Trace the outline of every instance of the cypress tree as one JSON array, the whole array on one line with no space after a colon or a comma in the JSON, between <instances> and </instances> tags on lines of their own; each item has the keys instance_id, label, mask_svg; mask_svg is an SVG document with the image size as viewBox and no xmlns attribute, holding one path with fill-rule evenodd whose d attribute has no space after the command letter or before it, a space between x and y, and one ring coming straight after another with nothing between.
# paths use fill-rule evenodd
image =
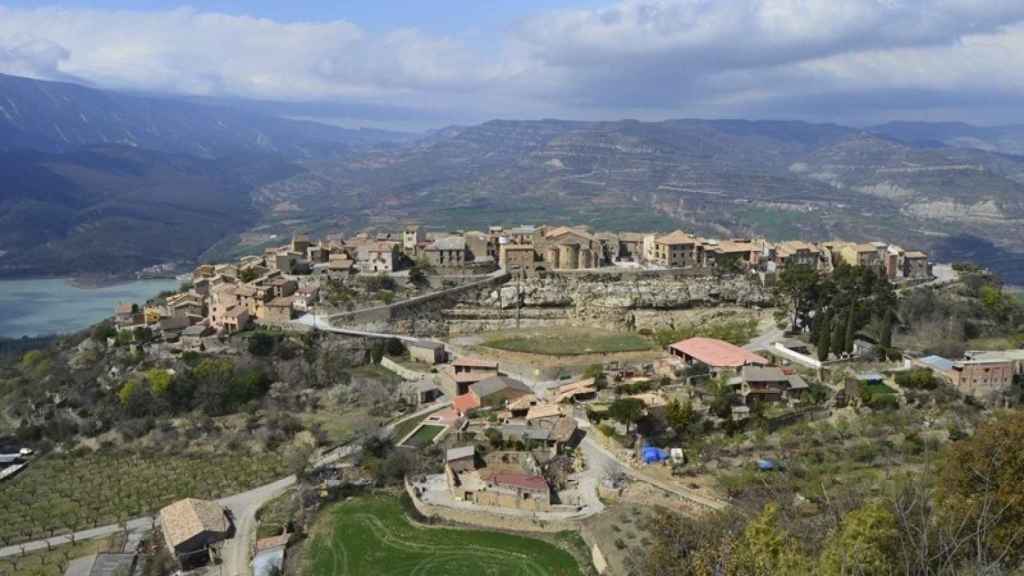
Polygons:
<instances>
[{"instance_id":1,"label":"cypress tree","mask_svg":"<svg viewBox=\"0 0 1024 576\"><path fill-rule=\"evenodd\" d=\"M892 347L893 314L891 310L888 310L885 315L879 342L882 349L886 351L890 350Z\"/></svg>"},{"instance_id":2,"label":"cypress tree","mask_svg":"<svg viewBox=\"0 0 1024 576\"><path fill-rule=\"evenodd\" d=\"M831 324L831 337L830 348L832 352L838 356L843 352L845 343L844 339L845 333L845 324L842 319L843 317L841 312L835 315L835 320Z\"/></svg>"},{"instance_id":3,"label":"cypress tree","mask_svg":"<svg viewBox=\"0 0 1024 576\"><path fill-rule=\"evenodd\" d=\"M855 333L855 314L856 306L851 305L846 323L845 336L843 350L848 354L852 353Z\"/></svg>"},{"instance_id":4,"label":"cypress tree","mask_svg":"<svg viewBox=\"0 0 1024 576\"><path fill-rule=\"evenodd\" d=\"M824 362L829 358L831 340L832 336L830 332L829 317L824 315L814 324L818 329L818 337L815 342L817 347L817 356L818 360Z\"/></svg>"}]
</instances>

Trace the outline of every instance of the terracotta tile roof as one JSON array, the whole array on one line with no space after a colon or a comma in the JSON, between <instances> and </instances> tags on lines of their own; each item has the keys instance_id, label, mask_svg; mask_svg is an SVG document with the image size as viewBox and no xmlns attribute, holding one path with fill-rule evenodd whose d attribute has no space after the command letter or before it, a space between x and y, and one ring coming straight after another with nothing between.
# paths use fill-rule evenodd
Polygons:
<instances>
[{"instance_id":1,"label":"terracotta tile roof","mask_svg":"<svg viewBox=\"0 0 1024 576\"><path fill-rule=\"evenodd\" d=\"M575 418L564 416L560 417L551 431L551 439L557 442L566 442L571 439L577 428L577 424Z\"/></svg>"},{"instance_id":2,"label":"terracotta tile roof","mask_svg":"<svg viewBox=\"0 0 1024 576\"><path fill-rule=\"evenodd\" d=\"M546 404L531 407L527 413L526 420L529 421L537 419L561 416L566 413L566 407L556 404Z\"/></svg>"},{"instance_id":3,"label":"terracotta tile roof","mask_svg":"<svg viewBox=\"0 0 1024 576\"><path fill-rule=\"evenodd\" d=\"M459 396L456 396L452 403L453 407L461 413L466 413L480 407L480 402L478 397L470 392Z\"/></svg>"},{"instance_id":4,"label":"terracotta tile roof","mask_svg":"<svg viewBox=\"0 0 1024 576\"><path fill-rule=\"evenodd\" d=\"M287 545L291 534L285 533L277 536L260 539L255 543L255 550L257 553L261 551L281 546Z\"/></svg>"},{"instance_id":5,"label":"terracotta tile roof","mask_svg":"<svg viewBox=\"0 0 1024 576\"><path fill-rule=\"evenodd\" d=\"M472 372L466 372L456 373L450 370L446 373L450 377L457 383L462 383L473 384L488 378L494 377L498 375L497 371L493 370L484 370Z\"/></svg>"},{"instance_id":6,"label":"terracotta tile roof","mask_svg":"<svg viewBox=\"0 0 1024 576\"><path fill-rule=\"evenodd\" d=\"M160 522L166 540L171 547L175 547L201 533L208 531L218 533L227 533L229 526L228 520L222 507L214 502L190 498L186 498L163 508L160 512Z\"/></svg>"},{"instance_id":7,"label":"terracotta tile roof","mask_svg":"<svg viewBox=\"0 0 1024 576\"><path fill-rule=\"evenodd\" d=\"M549 489L546 481L543 477L539 476L522 473L506 472L500 472L486 476L486 480L490 483L500 486L506 486L526 489L533 491L545 491Z\"/></svg>"},{"instance_id":8,"label":"terracotta tile roof","mask_svg":"<svg viewBox=\"0 0 1024 576\"><path fill-rule=\"evenodd\" d=\"M498 362L481 358L465 356L466 357L460 357L452 362L452 366L468 367L473 368L488 368L496 370L498 367Z\"/></svg>"},{"instance_id":9,"label":"terracotta tile roof","mask_svg":"<svg viewBox=\"0 0 1024 576\"><path fill-rule=\"evenodd\" d=\"M713 367L738 367L750 364L761 365L768 365L769 361L763 357L727 342L715 339L702 337L694 337L674 343L670 348L692 357L701 362Z\"/></svg>"},{"instance_id":10,"label":"terracotta tile roof","mask_svg":"<svg viewBox=\"0 0 1024 576\"><path fill-rule=\"evenodd\" d=\"M539 400L534 394L528 394L511 402L507 407L511 410L517 410L528 409Z\"/></svg>"},{"instance_id":11,"label":"terracotta tile roof","mask_svg":"<svg viewBox=\"0 0 1024 576\"><path fill-rule=\"evenodd\" d=\"M669 245L688 244L695 244L698 240L691 235L682 231L678 230L669 234L655 238L657 243Z\"/></svg>"}]
</instances>

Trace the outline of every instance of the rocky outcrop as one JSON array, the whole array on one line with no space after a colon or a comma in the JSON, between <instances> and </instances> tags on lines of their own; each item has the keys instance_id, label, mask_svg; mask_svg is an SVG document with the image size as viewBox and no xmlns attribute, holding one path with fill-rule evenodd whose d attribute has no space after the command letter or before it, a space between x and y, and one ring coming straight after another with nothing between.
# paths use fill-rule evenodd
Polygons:
<instances>
[{"instance_id":1,"label":"rocky outcrop","mask_svg":"<svg viewBox=\"0 0 1024 576\"><path fill-rule=\"evenodd\" d=\"M704 271L648 271L544 273L480 292L475 300L465 300L444 312L452 334L512 327L518 322L520 327L540 326L561 323L594 325L621 328L656 328L673 323L681 311L719 307L759 308L771 305L771 295L756 276L745 274L715 274Z\"/></svg>"}]
</instances>

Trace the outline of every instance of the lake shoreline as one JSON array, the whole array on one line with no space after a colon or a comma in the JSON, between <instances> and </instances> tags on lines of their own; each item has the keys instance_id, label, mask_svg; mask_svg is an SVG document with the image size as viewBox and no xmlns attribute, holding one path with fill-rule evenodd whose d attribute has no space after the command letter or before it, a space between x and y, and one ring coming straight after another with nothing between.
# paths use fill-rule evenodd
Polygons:
<instances>
[{"instance_id":1,"label":"lake shoreline","mask_svg":"<svg viewBox=\"0 0 1024 576\"><path fill-rule=\"evenodd\" d=\"M103 320L111 317L119 304L133 303L141 305L161 292L178 288L177 279L140 279L124 277L95 276L86 278L55 277L43 279L0 280L0 337L15 339L51 335L72 334L88 328Z\"/></svg>"}]
</instances>

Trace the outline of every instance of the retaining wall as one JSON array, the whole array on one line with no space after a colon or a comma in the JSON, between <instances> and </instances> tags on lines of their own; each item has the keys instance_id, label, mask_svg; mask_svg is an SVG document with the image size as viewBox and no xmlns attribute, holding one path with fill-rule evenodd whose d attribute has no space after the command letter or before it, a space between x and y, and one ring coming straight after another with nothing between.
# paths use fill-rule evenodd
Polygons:
<instances>
[{"instance_id":1,"label":"retaining wall","mask_svg":"<svg viewBox=\"0 0 1024 576\"><path fill-rule=\"evenodd\" d=\"M538 520L517 516L505 515L498 512L456 509L424 503L417 497L411 484L406 479L405 488L416 509L423 515L429 517L437 517L452 522L504 531L516 531L553 533L565 531L578 531L580 526L579 521L571 520Z\"/></svg>"},{"instance_id":2,"label":"retaining wall","mask_svg":"<svg viewBox=\"0 0 1024 576\"><path fill-rule=\"evenodd\" d=\"M424 379L429 379L433 378L434 374L427 372L420 372L406 367L392 360L385 355L380 362L380 366L394 373L403 379L409 381L416 381Z\"/></svg>"}]
</instances>

